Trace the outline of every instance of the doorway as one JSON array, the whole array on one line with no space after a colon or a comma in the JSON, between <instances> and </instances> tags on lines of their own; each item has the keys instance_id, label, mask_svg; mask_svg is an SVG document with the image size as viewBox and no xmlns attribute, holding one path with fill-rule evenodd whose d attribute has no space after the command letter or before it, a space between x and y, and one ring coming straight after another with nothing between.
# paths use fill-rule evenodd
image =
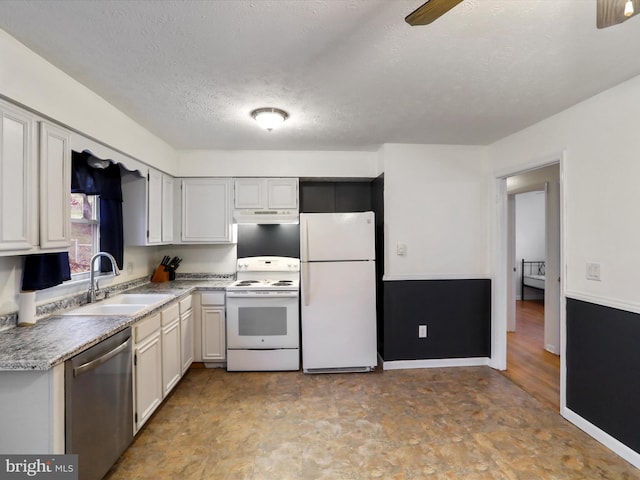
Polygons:
<instances>
[{"instance_id":1,"label":"doorway","mask_svg":"<svg viewBox=\"0 0 640 480\"><path fill-rule=\"evenodd\" d=\"M550 322L545 322L546 246L547 242L547 183L540 185L530 185L524 180L517 181L519 193L511 193L510 185L514 178L509 178L507 184L510 205L515 209L515 215L510 215L510 234L514 233L514 268L515 298L510 308L516 315L510 315L507 336L507 369L503 374L555 412L559 412L559 358L554 335L549 342L545 342L545 327ZM555 181L555 171L549 171L549 181ZM551 321L558 325L559 319L552 317Z\"/></svg>"},{"instance_id":2,"label":"doorway","mask_svg":"<svg viewBox=\"0 0 640 480\"><path fill-rule=\"evenodd\" d=\"M561 308L561 205L560 158L546 165L513 172L498 179L499 196L498 205L498 229L496 287L494 297L496 312L493 334L495 358L493 365L531 394L556 411L560 411L563 402L560 355L562 351L561 327L563 323ZM527 208L531 211L533 203L544 210L537 213L539 218L528 222L543 222L542 226L533 224L525 225L524 231L529 245L517 245L516 225L521 224ZM542 274L541 284L529 279L530 273ZM517 203L525 206L518 219ZM523 272L527 276L523 287ZM533 238L537 232L538 238Z\"/></svg>"}]
</instances>

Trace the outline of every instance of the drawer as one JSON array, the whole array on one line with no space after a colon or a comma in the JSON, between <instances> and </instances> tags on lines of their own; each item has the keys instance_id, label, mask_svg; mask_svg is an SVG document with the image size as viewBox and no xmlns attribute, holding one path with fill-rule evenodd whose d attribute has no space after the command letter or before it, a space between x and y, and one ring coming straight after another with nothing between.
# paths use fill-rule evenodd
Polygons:
<instances>
[{"instance_id":1,"label":"drawer","mask_svg":"<svg viewBox=\"0 0 640 480\"><path fill-rule=\"evenodd\" d=\"M183 314L192 308L192 295L189 295L189 296L179 301L179 310L180 314Z\"/></svg>"},{"instance_id":2,"label":"drawer","mask_svg":"<svg viewBox=\"0 0 640 480\"><path fill-rule=\"evenodd\" d=\"M225 305L225 292L213 292L211 293L201 293L201 305Z\"/></svg>"},{"instance_id":3,"label":"drawer","mask_svg":"<svg viewBox=\"0 0 640 480\"><path fill-rule=\"evenodd\" d=\"M179 318L179 306L177 301L175 303L164 309L161 313L162 322L162 326L165 326Z\"/></svg>"},{"instance_id":4,"label":"drawer","mask_svg":"<svg viewBox=\"0 0 640 480\"><path fill-rule=\"evenodd\" d=\"M147 337L159 329L161 325L161 321L160 314L158 313L147 318L139 322L134 325L134 339L135 343L139 343Z\"/></svg>"}]
</instances>

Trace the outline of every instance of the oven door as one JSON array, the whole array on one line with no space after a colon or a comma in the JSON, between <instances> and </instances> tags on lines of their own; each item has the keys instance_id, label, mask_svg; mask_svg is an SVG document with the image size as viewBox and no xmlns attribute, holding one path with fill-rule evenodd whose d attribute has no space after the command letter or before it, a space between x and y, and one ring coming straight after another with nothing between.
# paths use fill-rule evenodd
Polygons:
<instances>
[{"instance_id":1,"label":"oven door","mask_svg":"<svg viewBox=\"0 0 640 480\"><path fill-rule=\"evenodd\" d=\"M298 292L259 293L235 292L227 292L227 348L232 349L256 349L299 348L299 333Z\"/></svg>"}]
</instances>

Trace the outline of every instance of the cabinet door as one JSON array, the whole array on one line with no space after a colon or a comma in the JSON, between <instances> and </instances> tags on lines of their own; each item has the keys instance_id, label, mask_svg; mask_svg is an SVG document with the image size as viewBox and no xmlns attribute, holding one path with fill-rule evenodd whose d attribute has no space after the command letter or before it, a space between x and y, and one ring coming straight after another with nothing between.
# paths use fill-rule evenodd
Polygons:
<instances>
[{"instance_id":1,"label":"cabinet door","mask_svg":"<svg viewBox=\"0 0 640 480\"><path fill-rule=\"evenodd\" d=\"M157 244L162 242L162 209L163 205L162 190L162 173L156 170L150 169L148 175L148 207L147 216L148 222L147 226L148 230L148 244Z\"/></svg>"},{"instance_id":2,"label":"cabinet door","mask_svg":"<svg viewBox=\"0 0 640 480\"><path fill-rule=\"evenodd\" d=\"M264 179L258 178L244 178L234 180L234 205L236 209L258 209L266 207L265 188L265 183Z\"/></svg>"},{"instance_id":3,"label":"cabinet door","mask_svg":"<svg viewBox=\"0 0 640 480\"><path fill-rule=\"evenodd\" d=\"M70 216L71 164L70 133L66 130L43 121L40 125L40 243L41 249L52 248L64 248L70 246L70 231L71 227Z\"/></svg>"},{"instance_id":4,"label":"cabinet door","mask_svg":"<svg viewBox=\"0 0 640 480\"><path fill-rule=\"evenodd\" d=\"M273 178L271 179L267 179L268 201L267 207L270 209L298 209L298 179L284 178Z\"/></svg>"},{"instance_id":5,"label":"cabinet door","mask_svg":"<svg viewBox=\"0 0 640 480\"><path fill-rule=\"evenodd\" d=\"M202 361L220 361L226 359L225 324L225 314L223 308L215 307L202 307L201 321L202 327Z\"/></svg>"},{"instance_id":6,"label":"cabinet door","mask_svg":"<svg viewBox=\"0 0 640 480\"><path fill-rule=\"evenodd\" d=\"M167 325L162 327L162 367L163 389L163 395L166 396L180 380L182 372L180 330L180 323L178 317L174 321Z\"/></svg>"},{"instance_id":7,"label":"cabinet door","mask_svg":"<svg viewBox=\"0 0 640 480\"><path fill-rule=\"evenodd\" d=\"M193 318L193 312L191 309L180 315L181 319L180 323L181 329L181 353L182 373L183 375L193 362L194 358L194 341Z\"/></svg>"},{"instance_id":8,"label":"cabinet door","mask_svg":"<svg viewBox=\"0 0 640 480\"><path fill-rule=\"evenodd\" d=\"M162 378L161 366L162 362L161 340L160 331L157 331L146 338L144 342L136 345L135 350L134 365L135 371L136 405L137 428L139 429L145 423L161 402L163 397Z\"/></svg>"},{"instance_id":9,"label":"cabinet door","mask_svg":"<svg viewBox=\"0 0 640 480\"><path fill-rule=\"evenodd\" d=\"M182 179L182 219L181 240L185 243L230 243L232 239L230 199L231 181L227 179L202 178L198 179Z\"/></svg>"},{"instance_id":10,"label":"cabinet door","mask_svg":"<svg viewBox=\"0 0 640 480\"><path fill-rule=\"evenodd\" d=\"M171 243L173 240L173 208L174 178L168 175L164 174L162 176L162 217L161 221L162 227L161 237L162 243Z\"/></svg>"},{"instance_id":11,"label":"cabinet door","mask_svg":"<svg viewBox=\"0 0 640 480\"><path fill-rule=\"evenodd\" d=\"M37 180L34 153L34 135L33 131L35 122L33 117L0 101L0 250L5 251L18 250L30 250L37 241L37 191Z\"/></svg>"}]
</instances>

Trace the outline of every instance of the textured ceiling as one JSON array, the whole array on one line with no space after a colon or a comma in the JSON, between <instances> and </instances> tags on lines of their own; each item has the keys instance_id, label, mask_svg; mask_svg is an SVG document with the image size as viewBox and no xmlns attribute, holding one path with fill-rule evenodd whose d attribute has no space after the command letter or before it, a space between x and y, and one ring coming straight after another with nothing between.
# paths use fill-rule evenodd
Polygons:
<instances>
[{"instance_id":1,"label":"textured ceiling","mask_svg":"<svg viewBox=\"0 0 640 480\"><path fill-rule=\"evenodd\" d=\"M640 73L640 15L622 24L601 31L595 28L596 0L467 0L429 26L409 27L403 18L425 0L308 0L150 1L4 0L0 2L0 27L175 147L182 149L263 149L332 150L373 149L383 143L489 144ZM256 128L248 112L267 105L287 109L291 118L278 130L270 133Z\"/></svg>"}]
</instances>

